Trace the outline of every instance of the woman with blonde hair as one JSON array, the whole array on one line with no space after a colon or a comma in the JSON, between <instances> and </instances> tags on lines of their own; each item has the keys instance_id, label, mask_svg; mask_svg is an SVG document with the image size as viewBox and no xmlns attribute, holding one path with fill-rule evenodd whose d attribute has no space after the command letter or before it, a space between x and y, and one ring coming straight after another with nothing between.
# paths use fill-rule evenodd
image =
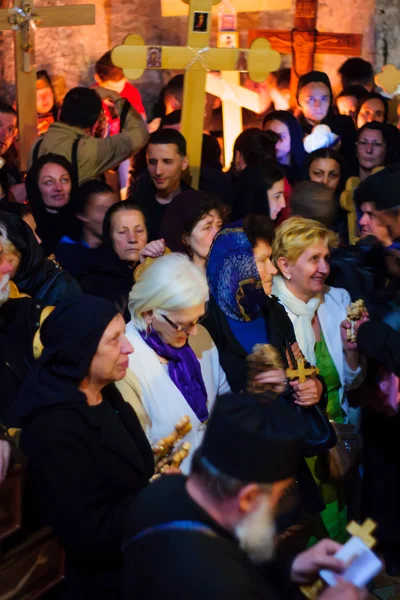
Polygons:
<instances>
[{"instance_id":1,"label":"woman with blonde hair","mask_svg":"<svg viewBox=\"0 0 400 600\"><path fill-rule=\"evenodd\" d=\"M125 387L136 388L141 402L135 409L152 445L171 433L183 416L188 415L193 429L185 438L191 445L191 453L199 446L208 416L216 396L231 391L219 363L218 352L208 332L199 324L206 311L209 294L206 278L202 270L182 254L172 253L157 259L139 275L129 297L129 308L131 319L127 326L126 335L135 348L135 352L129 357L129 368L127 378L120 386L120 390L129 402L129 395ZM187 472L190 465L191 455L182 464L183 471Z\"/></svg>"},{"instance_id":2,"label":"woman with blonde hair","mask_svg":"<svg viewBox=\"0 0 400 600\"><path fill-rule=\"evenodd\" d=\"M279 298L293 324L297 341L303 354L308 362L317 366L326 383L328 396L327 412L330 419L339 423L356 422L359 413L349 407L345 391L351 387L357 387L362 381L363 371L356 344L347 340L347 329L351 326L347 320L346 308L351 302L348 292L343 289L327 287L324 282L329 273L329 252L338 244L337 235L318 222L300 217L291 217L277 229L273 247L274 262L280 273L274 278L272 293ZM321 516L331 537L340 540L345 532L346 518L346 508L340 495L344 490L333 484L321 484L326 506ZM309 466L315 469L315 458L309 460Z\"/></svg>"}]
</instances>

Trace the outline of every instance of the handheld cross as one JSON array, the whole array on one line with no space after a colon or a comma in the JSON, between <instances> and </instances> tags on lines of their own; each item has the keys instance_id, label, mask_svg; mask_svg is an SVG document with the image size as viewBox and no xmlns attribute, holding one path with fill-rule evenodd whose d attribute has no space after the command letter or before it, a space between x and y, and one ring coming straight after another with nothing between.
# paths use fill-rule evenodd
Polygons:
<instances>
[{"instance_id":1,"label":"handheld cross","mask_svg":"<svg viewBox=\"0 0 400 600\"><path fill-rule=\"evenodd\" d=\"M376 528L377 528L377 524L371 519L366 519L362 525L357 524L355 521L351 521L346 528L349 533L353 536L355 536L361 539L368 548L373 548L377 542L376 542L375 538L371 535Z\"/></svg>"},{"instance_id":2,"label":"handheld cross","mask_svg":"<svg viewBox=\"0 0 400 600\"><path fill-rule=\"evenodd\" d=\"M34 7L32 0L28 3L23 0L14 0L13 6L9 9L0 10L0 31L9 30L14 30L15 71L18 119L20 142L20 169L25 171L30 150L37 136L36 85L35 50L35 39L34 32L35 28L58 27L84 25L91 25L95 23L95 5L45 6Z\"/></svg>"},{"instance_id":3,"label":"handheld cross","mask_svg":"<svg viewBox=\"0 0 400 600\"><path fill-rule=\"evenodd\" d=\"M114 48L112 54L112 62L123 69L125 75L130 79L138 79L145 69L158 69L185 70L185 76L181 128L181 132L186 139L192 177L192 187L198 188L201 160L201 153L205 106L206 80L208 71L241 71L239 60L242 52L246 53L249 77L255 81L263 81L269 72L278 68L281 60L279 54L271 49L269 42L264 39L256 39L249 50L241 49L210 48L211 24L211 10L213 5L217 5L221 0L183 0L190 8L188 23L188 38L186 47L167 46L159 47L161 52L161 64L154 66L148 61L150 47L146 47L141 36L131 35L126 37L123 44ZM199 18L200 14L204 15L199 28Z\"/></svg>"},{"instance_id":4,"label":"handheld cross","mask_svg":"<svg viewBox=\"0 0 400 600\"><path fill-rule=\"evenodd\" d=\"M290 379L294 379L298 378L300 383L304 383L307 376L311 376L319 373L319 369L317 367L313 367L305 368L305 363L304 358L298 358L297 361L297 369L289 368L286 371L286 376Z\"/></svg>"}]
</instances>

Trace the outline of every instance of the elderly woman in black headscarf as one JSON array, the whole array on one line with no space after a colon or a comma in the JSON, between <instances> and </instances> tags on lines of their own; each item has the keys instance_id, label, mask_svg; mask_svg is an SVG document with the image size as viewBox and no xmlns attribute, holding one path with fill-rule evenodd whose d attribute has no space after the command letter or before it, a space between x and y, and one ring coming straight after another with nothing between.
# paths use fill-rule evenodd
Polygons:
<instances>
[{"instance_id":1,"label":"elderly woman in black headscarf","mask_svg":"<svg viewBox=\"0 0 400 600\"><path fill-rule=\"evenodd\" d=\"M286 177L291 186L302 179L302 171L305 158L305 152L303 144L303 137L302 130L297 120L291 112L280 110L271 112L264 118L263 127L265 131L272 131L278 135L279 139L275 146L277 160L283 169Z\"/></svg>"},{"instance_id":2,"label":"elderly woman in black headscarf","mask_svg":"<svg viewBox=\"0 0 400 600\"><path fill-rule=\"evenodd\" d=\"M31 498L29 505L40 524L51 526L63 545L67 559L64 598L78 600L121 600L122 537L126 512L136 494L147 484L153 473L153 459L152 452L135 412L123 399L114 384L125 376L132 347L124 335L125 325L123 317L111 303L104 299L82 295L61 302L44 322L40 332L40 339L44 348L42 354L28 375L15 404L15 422L22 424L21 446L28 458L28 492Z\"/></svg>"},{"instance_id":3,"label":"elderly woman in black headscarf","mask_svg":"<svg viewBox=\"0 0 400 600\"><path fill-rule=\"evenodd\" d=\"M310 134L315 126L320 124L327 125L331 131L339 136L341 141L340 152L346 160L352 173L355 168L355 126L351 117L335 114L332 107L333 101L333 94L331 84L328 76L324 72L312 71L300 77L298 84L297 95L297 100L299 107L299 111L298 120L305 136Z\"/></svg>"},{"instance_id":4,"label":"elderly woman in black headscarf","mask_svg":"<svg viewBox=\"0 0 400 600\"><path fill-rule=\"evenodd\" d=\"M62 298L82 293L77 281L55 263L45 257L43 250L30 226L21 218L6 212L0 211L0 224L4 225L8 239L4 247L4 251L8 259L14 267L10 277L17 286L20 292L41 300L48 305L56 305Z\"/></svg>"}]
</instances>

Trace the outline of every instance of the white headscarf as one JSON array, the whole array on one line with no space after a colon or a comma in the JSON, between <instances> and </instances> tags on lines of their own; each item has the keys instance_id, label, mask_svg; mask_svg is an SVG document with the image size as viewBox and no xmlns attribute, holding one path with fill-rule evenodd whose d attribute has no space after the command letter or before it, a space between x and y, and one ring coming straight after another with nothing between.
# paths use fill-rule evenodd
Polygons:
<instances>
[{"instance_id":1,"label":"white headscarf","mask_svg":"<svg viewBox=\"0 0 400 600\"><path fill-rule=\"evenodd\" d=\"M321 301L320 295L310 300L306 303L296 297L287 287L281 276L275 276L273 280L272 294L279 298L284 307L291 311L296 317L293 323L296 339L303 354L308 362L312 365L316 365L315 346L316 339L312 325L312 321Z\"/></svg>"}]
</instances>

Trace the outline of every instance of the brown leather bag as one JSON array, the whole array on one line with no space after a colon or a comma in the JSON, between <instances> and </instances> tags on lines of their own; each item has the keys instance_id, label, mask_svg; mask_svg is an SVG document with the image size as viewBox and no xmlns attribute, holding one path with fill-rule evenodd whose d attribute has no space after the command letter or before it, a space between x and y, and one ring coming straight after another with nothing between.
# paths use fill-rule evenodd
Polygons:
<instances>
[{"instance_id":1,"label":"brown leather bag","mask_svg":"<svg viewBox=\"0 0 400 600\"><path fill-rule=\"evenodd\" d=\"M358 465L360 461L361 449L361 441L360 437L356 432L353 425L349 424L342 424L331 421L337 437L337 444L327 452L318 457L318 467L316 464L316 473L319 479L324 482L344 482L351 478L354 470Z\"/></svg>"}]
</instances>

